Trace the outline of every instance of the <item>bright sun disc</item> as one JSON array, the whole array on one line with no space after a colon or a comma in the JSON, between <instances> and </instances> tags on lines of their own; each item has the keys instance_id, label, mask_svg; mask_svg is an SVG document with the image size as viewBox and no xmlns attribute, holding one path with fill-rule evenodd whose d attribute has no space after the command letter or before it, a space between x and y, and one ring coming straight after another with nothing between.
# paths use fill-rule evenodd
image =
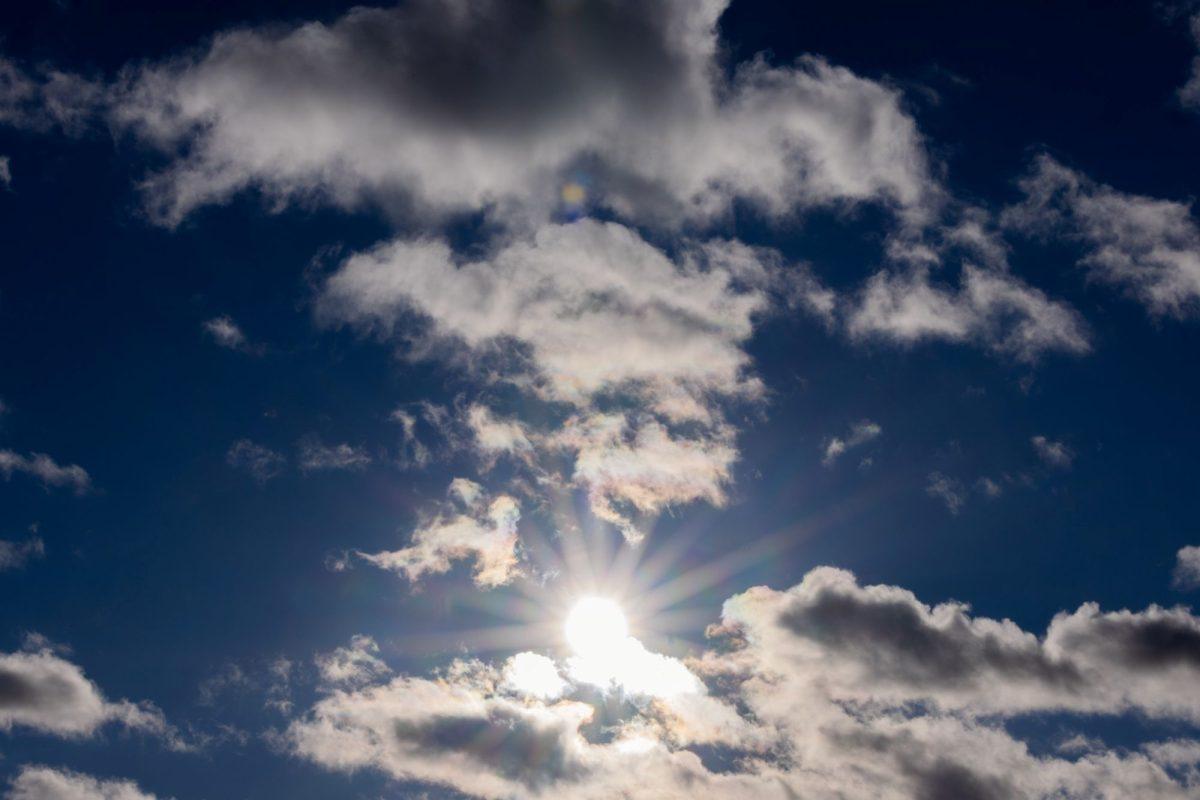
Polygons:
<instances>
[{"instance_id":1,"label":"bright sun disc","mask_svg":"<svg viewBox=\"0 0 1200 800\"><path fill-rule=\"evenodd\" d=\"M601 597L589 597L578 600L567 617L565 628L566 639L576 654L586 657L611 653L623 644L628 635L628 629L624 613L615 601Z\"/></svg>"}]
</instances>

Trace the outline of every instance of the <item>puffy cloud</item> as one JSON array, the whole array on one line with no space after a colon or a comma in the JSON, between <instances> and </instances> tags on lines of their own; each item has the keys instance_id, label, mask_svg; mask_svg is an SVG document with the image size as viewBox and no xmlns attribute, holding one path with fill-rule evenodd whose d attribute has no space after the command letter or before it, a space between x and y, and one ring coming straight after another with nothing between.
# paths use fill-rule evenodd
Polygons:
<instances>
[{"instance_id":1,"label":"puffy cloud","mask_svg":"<svg viewBox=\"0 0 1200 800\"><path fill-rule=\"evenodd\" d=\"M5 800L156 800L156 796L143 791L132 781L99 779L89 775L45 766L25 765L12 779Z\"/></svg>"},{"instance_id":2,"label":"puffy cloud","mask_svg":"<svg viewBox=\"0 0 1200 800\"><path fill-rule=\"evenodd\" d=\"M1034 435L1030 441L1038 457L1048 465L1065 469L1072 465L1074 458L1074 452L1063 442L1051 440L1042 435Z\"/></svg>"},{"instance_id":3,"label":"puffy cloud","mask_svg":"<svg viewBox=\"0 0 1200 800\"><path fill-rule=\"evenodd\" d=\"M298 462L302 472L333 470L362 470L372 462L370 454L363 448L344 443L331 446L326 445L313 436L300 441Z\"/></svg>"},{"instance_id":4,"label":"puffy cloud","mask_svg":"<svg viewBox=\"0 0 1200 800\"><path fill-rule=\"evenodd\" d=\"M473 482L460 478L451 483L450 492L455 506L418 527L411 536L411 545L401 550L376 553L358 553L359 557L378 567L401 573L412 582L429 573L446 573L454 561L470 560L474 561L474 582L481 587L493 587L509 583L519 572L517 527L520 516L518 502L510 496L500 495L489 501L481 487Z\"/></svg>"},{"instance_id":5,"label":"puffy cloud","mask_svg":"<svg viewBox=\"0 0 1200 800\"><path fill-rule=\"evenodd\" d=\"M644 649L641 654L664 659L692 680L691 691L642 695L617 683L599 695L572 668L535 653L519 653L498 669L478 662L456 662L434 677L390 676L352 690L331 690L283 733L283 742L298 756L339 772L371 768L397 779L438 784L476 797L795 797L908 800L912 798L1152 798L1182 800L1200 788L1200 741L1182 738L1115 749L1096 739L1037 755L1004 724L1013 717L1053 713L1068 732L1075 715L1141 713L1151 720L1200 721L1200 707L1185 690L1200 676L1200 620L1184 609L1102 612L1092 604L1056 616L1041 638L1008 621L974 617L963 603L928 606L899 586L862 586L846 571L818 567L788 591L754 588L726 601L720 624L711 628L715 648L684 664Z\"/></svg>"},{"instance_id":6,"label":"puffy cloud","mask_svg":"<svg viewBox=\"0 0 1200 800\"><path fill-rule=\"evenodd\" d=\"M1026 196L1022 203L1005 210L1003 218L1008 226L1036 234L1062 233L1080 242L1087 250L1080 262L1093 280L1120 288L1143 304L1153 315L1183 318L1200 314L1200 229L1192 215L1189 204L1124 193L1098 183L1044 155L1036 159L1031 173L1019 182Z\"/></svg>"},{"instance_id":7,"label":"puffy cloud","mask_svg":"<svg viewBox=\"0 0 1200 800\"><path fill-rule=\"evenodd\" d=\"M226 462L233 468L245 470L258 482L263 483L281 473L288 460L282 455L264 446L255 443L248 439L242 439L233 443L226 454Z\"/></svg>"},{"instance_id":8,"label":"puffy cloud","mask_svg":"<svg viewBox=\"0 0 1200 800\"><path fill-rule=\"evenodd\" d=\"M726 602L723 625L761 646L766 668L828 678L840 699L896 705L928 701L940 709L1004 715L1050 710L1116 714L1133 709L1151 716L1200 722L1200 702L1179 698L1183 685L1200 677L1200 620L1182 608L1102 613L1095 604L1087 603L1074 612L1056 614L1042 640L1010 622L971 617L967 606L952 602L930 607L899 586L860 586L850 572L819 567L786 593L757 588Z\"/></svg>"},{"instance_id":9,"label":"puffy cloud","mask_svg":"<svg viewBox=\"0 0 1200 800\"><path fill-rule=\"evenodd\" d=\"M1052 299L1007 271L964 264L959 287L955 290L935 282L929 266L919 265L900 272L882 271L871 277L847 315L846 327L851 338L859 340L879 339L909 346L926 340L977 343L997 353L1030 363L1049 351L1080 355L1091 351L1088 330L1080 315L1068 305Z\"/></svg>"},{"instance_id":10,"label":"puffy cloud","mask_svg":"<svg viewBox=\"0 0 1200 800\"><path fill-rule=\"evenodd\" d=\"M654 514L669 505L703 500L720 504L737 454L733 429L723 421L722 402L760 397L763 387L749 372L749 358L741 347L752 334L754 321L773 304L812 291L803 267L786 268L775 254L720 240L687 248L675 261L619 223L582 222L541 227L532 237L508 240L485 260L460 262L443 241L399 240L349 258L326 282L317 307L321 318L387 334L414 313L425 320L426 331L415 343L418 355L449 346L488 366L501 357L504 379L553 403L579 411L535 431L474 404L467 412L467 424L487 464L503 453L530 462L536 449L575 452L571 480L588 491L595 512L637 539L640 533L622 504L641 514ZM646 409L641 413L595 410L600 401L617 397Z\"/></svg>"},{"instance_id":11,"label":"puffy cloud","mask_svg":"<svg viewBox=\"0 0 1200 800\"><path fill-rule=\"evenodd\" d=\"M812 57L778 68L758 58L729 71L720 63L717 24L725 2L597 0L580 3L541 2L517 7L494 0L423 0L387 9L357 7L332 23L224 31L201 52L128 70L116 95L113 120L168 152L185 154L146 183L150 201L160 219L173 224L199 205L223 202L236 192L256 188L277 204L315 197L344 206L398 196L429 214L515 205L539 217L558 206L599 206L642 220L708 219L726 212L734 198L744 198L775 217L803 205L881 200L918 219L936 198L919 134L895 90Z\"/></svg>"},{"instance_id":12,"label":"puffy cloud","mask_svg":"<svg viewBox=\"0 0 1200 800\"><path fill-rule=\"evenodd\" d=\"M621 529L627 540L635 542L643 538L642 528L629 509L644 517L656 515L667 507L704 500L718 507L726 502L725 487L731 478L731 468L737 458L733 428L725 424L710 430L693 431L687 436L674 436L667 426L652 418L639 418L633 415L596 413L585 417L573 417L549 440L553 446L564 447L576 452L572 478L576 485L586 487L592 513Z\"/></svg>"},{"instance_id":13,"label":"puffy cloud","mask_svg":"<svg viewBox=\"0 0 1200 800\"><path fill-rule=\"evenodd\" d=\"M336 648L333 652L318 655L315 660L322 682L327 686L337 686L352 687L366 684L390 673L390 669L379 657L379 647L373 638L363 635L355 635L348 646Z\"/></svg>"},{"instance_id":14,"label":"puffy cloud","mask_svg":"<svg viewBox=\"0 0 1200 800\"><path fill-rule=\"evenodd\" d=\"M91 477L83 468L75 464L61 465L48 455L36 452L26 456L4 448L0 453L0 471L6 480L10 480L14 472L24 473L37 478L47 487L70 487L78 496L87 493L92 487Z\"/></svg>"},{"instance_id":15,"label":"puffy cloud","mask_svg":"<svg viewBox=\"0 0 1200 800\"><path fill-rule=\"evenodd\" d=\"M228 315L223 315L208 320L202 323L202 330L220 346L233 350L254 355L260 355L264 349L260 346L252 343L245 334L241 327Z\"/></svg>"},{"instance_id":16,"label":"puffy cloud","mask_svg":"<svg viewBox=\"0 0 1200 800\"><path fill-rule=\"evenodd\" d=\"M926 494L941 501L952 514L958 514L967 502L967 496L961 482L935 470L927 476Z\"/></svg>"},{"instance_id":17,"label":"puffy cloud","mask_svg":"<svg viewBox=\"0 0 1200 800\"><path fill-rule=\"evenodd\" d=\"M502 686L513 693L542 700L553 700L561 696L566 691L568 684L561 676L559 669L553 660L545 656L531 652L521 652L509 658L505 663L502 674Z\"/></svg>"},{"instance_id":18,"label":"puffy cloud","mask_svg":"<svg viewBox=\"0 0 1200 800\"><path fill-rule=\"evenodd\" d=\"M515 420L498 419L489 408L475 403L466 410L466 421L474 440L476 448L484 456L486 465L491 465L498 456L505 455L527 461L534 456L534 445L529 432L523 424Z\"/></svg>"},{"instance_id":19,"label":"puffy cloud","mask_svg":"<svg viewBox=\"0 0 1200 800\"><path fill-rule=\"evenodd\" d=\"M1178 551L1176 563L1172 578L1172 585L1179 590L1184 591L1200 588L1200 546L1185 546Z\"/></svg>"},{"instance_id":20,"label":"puffy cloud","mask_svg":"<svg viewBox=\"0 0 1200 800\"><path fill-rule=\"evenodd\" d=\"M825 442L822 463L827 466L831 466L838 458L848 450L856 448L877 438L882 432L882 427L878 424L869 420L863 420L851 426L850 432L845 438L839 437L831 437Z\"/></svg>"},{"instance_id":21,"label":"puffy cloud","mask_svg":"<svg viewBox=\"0 0 1200 800\"><path fill-rule=\"evenodd\" d=\"M182 749L186 747L176 736L158 709L147 703L136 704L126 700L108 702L97 686L86 677L80 667L56 654L40 637L30 637L25 650L0 654L0 730L8 731L17 726L63 737L85 737L93 735L104 725L113 723L167 737L173 746Z\"/></svg>"},{"instance_id":22,"label":"puffy cloud","mask_svg":"<svg viewBox=\"0 0 1200 800\"><path fill-rule=\"evenodd\" d=\"M39 537L34 536L22 542L16 542L4 540L0 540L0 572L21 568L31 560L43 557L45 553L45 546L43 540Z\"/></svg>"}]
</instances>

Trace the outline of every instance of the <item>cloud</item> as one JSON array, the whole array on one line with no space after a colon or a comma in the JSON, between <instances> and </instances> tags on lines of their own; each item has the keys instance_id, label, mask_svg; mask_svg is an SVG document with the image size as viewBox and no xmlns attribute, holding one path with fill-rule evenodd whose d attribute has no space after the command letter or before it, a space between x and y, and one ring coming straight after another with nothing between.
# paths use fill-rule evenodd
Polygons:
<instances>
[{"instance_id":1,"label":"cloud","mask_svg":"<svg viewBox=\"0 0 1200 800\"><path fill-rule=\"evenodd\" d=\"M323 444L316 437L307 437L300 442L298 461L301 471L305 472L335 470L362 470L372 463L371 455L362 447L355 447L345 443L329 446Z\"/></svg>"},{"instance_id":2,"label":"cloud","mask_svg":"<svg viewBox=\"0 0 1200 800\"><path fill-rule=\"evenodd\" d=\"M80 135L105 107L107 102L107 87L98 82L49 67L42 67L30 72L14 61L0 54L0 124L35 131L59 130L70 135Z\"/></svg>"},{"instance_id":3,"label":"cloud","mask_svg":"<svg viewBox=\"0 0 1200 800\"><path fill-rule=\"evenodd\" d=\"M1055 616L1043 637L1025 631L1010 621L973 616L961 602L927 606L900 586L863 586L848 572L822 566L786 592L756 587L725 601L720 623L710 628L713 648L685 663L644 650L690 676L690 691L646 696L614 686L599 694L572 669L538 653L519 653L497 667L476 661L457 661L433 677L385 676L351 690L333 689L287 728L280 740L294 754L328 769L348 772L371 768L398 780L433 784L485 798L722 797L956 798L1060 797L1065 800L1143 798L1183 800L1200 787L1200 741L1185 738L1108 746L1102 739L1037 755L1005 725L1014 718L1051 714L1067 740L1083 716L1137 713L1148 719L1197 724L1200 706L1185 689L1200 677L1200 620L1184 609L1102 612L1092 603Z\"/></svg>"},{"instance_id":4,"label":"cloud","mask_svg":"<svg viewBox=\"0 0 1200 800\"><path fill-rule=\"evenodd\" d=\"M24 765L11 780L4 800L156 800L156 796L142 791L133 781L100 779L80 773L46 766Z\"/></svg>"},{"instance_id":5,"label":"cloud","mask_svg":"<svg viewBox=\"0 0 1200 800\"><path fill-rule=\"evenodd\" d=\"M0 572L22 568L31 560L43 558L45 551L44 541L39 537L34 536L22 542L16 542L4 540L0 540Z\"/></svg>"},{"instance_id":6,"label":"cloud","mask_svg":"<svg viewBox=\"0 0 1200 800\"><path fill-rule=\"evenodd\" d=\"M202 323L203 330L220 346L229 349L258 356L262 352L261 346L251 343L240 326L228 315L223 315L208 320Z\"/></svg>"},{"instance_id":7,"label":"cloud","mask_svg":"<svg viewBox=\"0 0 1200 800\"><path fill-rule=\"evenodd\" d=\"M835 437L828 439L824 445L824 452L822 463L827 466L831 466L838 458L848 450L856 448L877 438L882 432L882 427L878 424L869 420L863 420L851 426L850 432L845 438Z\"/></svg>"},{"instance_id":8,"label":"cloud","mask_svg":"<svg viewBox=\"0 0 1200 800\"><path fill-rule=\"evenodd\" d=\"M379 657L379 647L373 638L363 635L353 636L348 646L337 648L331 652L318 655L315 660L322 682L326 687L346 687L351 688L368 684L390 674L391 670Z\"/></svg>"},{"instance_id":9,"label":"cloud","mask_svg":"<svg viewBox=\"0 0 1200 800\"><path fill-rule=\"evenodd\" d=\"M934 471L927 476L926 494L941 501L952 514L958 514L967 502L967 495L960 481L947 476L940 472Z\"/></svg>"},{"instance_id":10,"label":"cloud","mask_svg":"<svg viewBox=\"0 0 1200 800\"><path fill-rule=\"evenodd\" d=\"M62 737L79 738L92 736L104 725L116 723L128 728L166 737L178 749L185 749L158 709L147 703L136 704L126 700L108 702L96 685L87 679L80 667L56 654L40 637L30 637L24 650L11 653L0 653L0 730L9 731L15 728L25 728Z\"/></svg>"},{"instance_id":11,"label":"cloud","mask_svg":"<svg viewBox=\"0 0 1200 800\"><path fill-rule=\"evenodd\" d=\"M1185 546L1178 551L1176 564L1173 573L1172 586L1181 591L1187 591L1200 588L1200 546Z\"/></svg>"},{"instance_id":12,"label":"cloud","mask_svg":"<svg viewBox=\"0 0 1200 800\"><path fill-rule=\"evenodd\" d=\"M621 224L587 221L542 227L531 237L507 241L483 261L460 261L443 241L397 240L348 258L326 282L317 303L319 319L390 336L402 322L424 324L416 333L405 329L414 356L440 354L467 359L483 377L495 376L567 410L538 430L529 430L474 403L467 413L469 428L488 465L504 452L529 462L536 444L553 451L575 451L575 464L570 479L589 492L595 511L637 539L634 523L616 504L630 503L638 513L655 513L669 504L704 500L721 504L731 464L736 460L735 431L724 421L723 403L758 400L763 385L749 373L749 359L742 347L752 334L755 320L787 297L805 271L802 266L786 267L776 254L725 240L688 246L675 261ZM597 405L617 397L635 413L606 402L611 411L599 412Z\"/></svg>"},{"instance_id":13,"label":"cloud","mask_svg":"<svg viewBox=\"0 0 1200 800\"><path fill-rule=\"evenodd\" d=\"M449 572L454 561L472 560L474 564L474 582L481 587L490 588L508 583L520 573L517 549L518 540L517 529L520 514L518 502L510 496L500 495L491 500L477 483L459 478L450 485L452 505L429 521L422 524L413 532L410 546L400 550L370 554L359 552L358 556L378 567L401 573L410 581L416 581L424 575Z\"/></svg>"},{"instance_id":14,"label":"cloud","mask_svg":"<svg viewBox=\"0 0 1200 800\"><path fill-rule=\"evenodd\" d=\"M14 472L24 473L37 478L47 487L70 487L77 496L85 494L92 489L91 477L83 468L75 464L61 465L48 455L36 452L26 456L4 448L0 453L0 471L6 480L10 480Z\"/></svg>"},{"instance_id":15,"label":"cloud","mask_svg":"<svg viewBox=\"0 0 1200 800\"><path fill-rule=\"evenodd\" d=\"M1030 440L1033 447L1039 458L1048 465L1066 470L1072 465L1074 458L1074 452L1063 442L1051 440L1041 435L1034 435Z\"/></svg>"},{"instance_id":16,"label":"cloud","mask_svg":"<svg viewBox=\"0 0 1200 800\"><path fill-rule=\"evenodd\" d=\"M1190 77L1186 83L1178 91L1179 100L1183 106L1192 110L1200 109L1200 55L1196 55L1192 61ZM1200 46L1200 15L1195 15L1190 20L1190 29L1193 40Z\"/></svg>"},{"instance_id":17,"label":"cloud","mask_svg":"<svg viewBox=\"0 0 1200 800\"><path fill-rule=\"evenodd\" d=\"M257 482L263 483L280 474L288 462L284 456L268 448L246 439L242 439L233 443L226 454L226 461L229 466L247 471Z\"/></svg>"},{"instance_id":18,"label":"cloud","mask_svg":"<svg viewBox=\"0 0 1200 800\"><path fill-rule=\"evenodd\" d=\"M6 156L0 156L0 182L6 190L12 187L12 175L11 171L10 158Z\"/></svg>"},{"instance_id":19,"label":"cloud","mask_svg":"<svg viewBox=\"0 0 1200 800\"><path fill-rule=\"evenodd\" d=\"M1087 251L1078 263L1086 268L1091 279L1118 288L1143 304L1154 316L1184 319L1200 314L1200 229L1192 215L1189 204L1124 193L1096 182L1044 155L1035 160L1031 172L1019 182L1026 196L1023 202L1005 210L1002 217L1007 226L1036 235L1062 234L1082 244Z\"/></svg>"},{"instance_id":20,"label":"cloud","mask_svg":"<svg viewBox=\"0 0 1200 800\"><path fill-rule=\"evenodd\" d=\"M897 272L881 271L868 280L848 314L845 327L852 339L862 341L878 339L902 345L912 345L926 341L942 341L978 344L994 352L1024 362L1032 362L1049 352L1083 355L1091 350L1088 329L1079 314L1068 305L1053 300L1007 271L964 264L957 290L935 282L929 266L921 265Z\"/></svg>"},{"instance_id":21,"label":"cloud","mask_svg":"<svg viewBox=\"0 0 1200 800\"><path fill-rule=\"evenodd\" d=\"M736 197L772 216L783 216L800 206L880 200L915 218L937 197L919 135L896 90L809 56L779 68L756 58L728 70L721 64L717 25L725 2L639 3L615 0L570 4L550 2L517 7L493 0L470 3L425 0L387 9L356 7L334 22L228 30L191 55L128 69L114 95L113 123L179 157L146 182L147 197L157 218L173 225L200 205L223 202L239 191L258 190L277 206L314 198L346 207L399 197L426 215L490 208L539 219L560 208L597 207L644 221L707 220L727 213Z\"/></svg>"}]
</instances>

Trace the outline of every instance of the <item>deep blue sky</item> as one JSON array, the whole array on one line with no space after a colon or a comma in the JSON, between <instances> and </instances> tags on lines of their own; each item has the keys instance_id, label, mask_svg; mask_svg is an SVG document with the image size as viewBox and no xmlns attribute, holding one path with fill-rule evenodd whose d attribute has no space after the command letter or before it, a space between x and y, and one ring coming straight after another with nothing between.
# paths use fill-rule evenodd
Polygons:
<instances>
[{"instance_id":1,"label":"deep blue sky","mask_svg":"<svg viewBox=\"0 0 1200 800\"><path fill-rule=\"evenodd\" d=\"M233 663L260 676L280 656L301 664L361 632L376 637L393 668L421 673L472 644L468 637L433 649L404 644L412 633L476 628L502 616L507 588L481 599L462 564L419 590L382 570L330 571L325 559L345 549L394 550L470 459L453 453L420 471L393 464L401 433L388 414L404 404L453 402L472 382L451 363L397 360L390 344L313 322L314 285L340 259L410 227L376 211L293 206L273 214L251 193L195 212L173 231L144 218L137 183L164 157L100 126L78 137L0 127L0 153L11 159L12 189L0 192L0 399L0 447L85 466L96 488L80 498L20 474L0 483L0 539L23 540L35 525L46 556L0 575L0 650L15 650L29 631L63 644L109 698L152 699L174 724L208 730L226 722L253 733L247 744L217 743L201 755L167 753L152 740L114 730L89 742L0 733L0 776L29 761L133 778L166 798L374 797L388 784L370 772L348 778L273 752L258 733L285 724L246 689L232 689L203 705L200 687ZM650 553L684 533L697 534L679 569L700 565L780 533L778 549L687 601L700 618L717 619L722 600L753 585L790 586L817 564L844 566L865 582L905 586L927 603L961 599L976 611L1040 633L1055 613L1093 600L1106 609L1195 601L1169 585L1177 550L1200 541L1197 473L1200 327L1194 320L1154 319L1134 300L1084 279L1077 244L1012 238L1011 265L1022 278L1080 311L1092 330L1092 354L1049 354L1029 365L976 348L935 341L910 347L853 343L800 313L774 316L759 327L746 349L770 393L765 407L746 410L729 506L687 505L664 517L644 546ZM1150 3L928 3L902 10L888 3L782 4L736 0L720 21L732 60L760 53L782 65L807 52L899 88L954 196L993 209L1018 201L1017 179L1039 151L1124 192L1187 201L1200 185L1200 119L1175 99L1195 52L1184 16ZM121 4L45 2L0 8L0 41L10 59L111 78L123 65L173 56L234 25L337 18L348 3ZM803 261L834 288L856 286L879 268L885 227L876 208L846 213L819 210L780 225L743 212L718 230ZM293 458L298 440L311 436L363 446L377 458L367 470L303 474L294 467L262 484L225 463L230 444L245 437ZM864 418L880 424L883 435L829 467L821 465L823 442ZM200 326L228 314L263 351L251 355L218 347ZM970 497L957 515L925 491L933 471L960 481ZM1029 440L1037 434L1067 444L1076 456L1067 470L1040 462ZM970 488L978 476L1025 476L993 500ZM313 688L296 678L296 708L308 706ZM704 626L675 633L699 647Z\"/></svg>"}]
</instances>

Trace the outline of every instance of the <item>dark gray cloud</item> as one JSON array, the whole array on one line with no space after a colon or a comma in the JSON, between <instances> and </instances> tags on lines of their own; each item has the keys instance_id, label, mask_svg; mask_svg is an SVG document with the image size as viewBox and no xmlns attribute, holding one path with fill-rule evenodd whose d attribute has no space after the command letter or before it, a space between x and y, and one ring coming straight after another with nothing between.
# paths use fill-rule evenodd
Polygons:
<instances>
[{"instance_id":1,"label":"dark gray cloud","mask_svg":"<svg viewBox=\"0 0 1200 800\"><path fill-rule=\"evenodd\" d=\"M493 707L483 716L449 715L439 714L416 721L402 720L395 723L395 734L403 743L412 744L429 756L447 752L463 753L479 763L481 767L492 770L507 779L535 789L580 777L586 771L570 750L561 725L543 722L505 707Z\"/></svg>"}]
</instances>

